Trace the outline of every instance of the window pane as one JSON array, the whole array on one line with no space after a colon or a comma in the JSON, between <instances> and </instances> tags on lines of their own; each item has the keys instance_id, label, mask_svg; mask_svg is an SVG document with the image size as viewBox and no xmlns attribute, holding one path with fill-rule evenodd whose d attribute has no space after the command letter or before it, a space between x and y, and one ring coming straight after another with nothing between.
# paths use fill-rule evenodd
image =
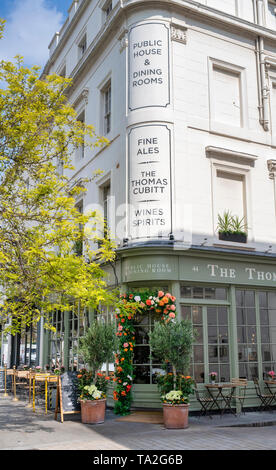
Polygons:
<instances>
[{"instance_id":1,"label":"window pane","mask_svg":"<svg viewBox=\"0 0 276 470\"><path fill-rule=\"evenodd\" d=\"M197 326L193 329L193 330L196 336L195 343L202 344L203 342L203 327Z\"/></svg>"},{"instance_id":2,"label":"window pane","mask_svg":"<svg viewBox=\"0 0 276 470\"><path fill-rule=\"evenodd\" d=\"M216 291L215 288L213 288L209 287L211 288L205 288L205 298L208 299L215 299L215 295Z\"/></svg>"},{"instance_id":3,"label":"window pane","mask_svg":"<svg viewBox=\"0 0 276 470\"><path fill-rule=\"evenodd\" d=\"M243 326L239 327L237 327L237 332L238 342L241 343L245 343L247 340L246 332L246 328Z\"/></svg>"},{"instance_id":4,"label":"window pane","mask_svg":"<svg viewBox=\"0 0 276 470\"><path fill-rule=\"evenodd\" d=\"M136 366L134 367L135 383L138 384L149 384L150 382L150 366Z\"/></svg>"},{"instance_id":5,"label":"window pane","mask_svg":"<svg viewBox=\"0 0 276 470\"><path fill-rule=\"evenodd\" d=\"M219 358L220 362L229 362L229 350L228 346L220 346L219 349Z\"/></svg>"},{"instance_id":6,"label":"window pane","mask_svg":"<svg viewBox=\"0 0 276 470\"><path fill-rule=\"evenodd\" d=\"M263 325L268 325L269 323L268 310L265 310L261 309L260 312L260 324Z\"/></svg>"},{"instance_id":7,"label":"window pane","mask_svg":"<svg viewBox=\"0 0 276 470\"><path fill-rule=\"evenodd\" d=\"M227 325L228 323L228 312L226 307L218 307L218 321L220 325Z\"/></svg>"},{"instance_id":8,"label":"window pane","mask_svg":"<svg viewBox=\"0 0 276 470\"><path fill-rule=\"evenodd\" d=\"M181 305L181 315L182 319L187 320L185 319L190 320L191 320L191 308L192 307L188 306Z\"/></svg>"},{"instance_id":9,"label":"window pane","mask_svg":"<svg viewBox=\"0 0 276 470\"><path fill-rule=\"evenodd\" d=\"M204 381L204 365L202 364L195 364L194 367L194 378L197 383L203 383Z\"/></svg>"},{"instance_id":10,"label":"window pane","mask_svg":"<svg viewBox=\"0 0 276 470\"><path fill-rule=\"evenodd\" d=\"M215 298L218 300L226 300L227 298L227 289L223 288L216 288L216 293Z\"/></svg>"},{"instance_id":11,"label":"window pane","mask_svg":"<svg viewBox=\"0 0 276 470\"><path fill-rule=\"evenodd\" d=\"M201 287L194 287L193 290L193 298L198 298L202 299L203 297L203 288Z\"/></svg>"},{"instance_id":12,"label":"window pane","mask_svg":"<svg viewBox=\"0 0 276 470\"><path fill-rule=\"evenodd\" d=\"M207 315L208 325L216 325L217 323L217 311L216 307L208 307L207 311Z\"/></svg>"},{"instance_id":13,"label":"window pane","mask_svg":"<svg viewBox=\"0 0 276 470\"><path fill-rule=\"evenodd\" d=\"M195 345L193 349L193 354L194 362L204 362L203 347L204 346L201 346Z\"/></svg>"},{"instance_id":14,"label":"window pane","mask_svg":"<svg viewBox=\"0 0 276 470\"><path fill-rule=\"evenodd\" d=\"M211 343L217 343L217 327L215 326L208 326L208 342Z\"/></svg>"},{"instance_id":15,"label":"window pane","mask_svg":"<svg viewBox=\"0 0 276 470\"><path fill-rule=\"evenodd\" d=\"M245 309L239 308L237 308L237 324L240 325L245 325L246 323L246 318Z\"/></svg>"},{"instance_id":16,"label":"window pane","mask_svg":"<svg viewBox=\"0 0 276 470\"><path fill-rule=\"evenodd\" d=\"M201 325L202 323L202 308L197 306L193 306L192 309L192 320L193 324L197 325Z\"/></svg>"},{"instance_id":17,"label":"window pane","mask_svg":"<svg viewBox=\"0 0 276 470\"><path fill-rule=\"evenodd\" d=\"M149 346L135 346L134 349L134 363L137 364L149 364L150 362L150 357L149 359L150 354L150 350Z\"/></svg>"},{"instance_id":18,"label":"window pane","mask_svg":"<svg viewBox=\"0 0 276 470\"><path fill-rule=\"evenodd\" d=\"M187 286L183 286L183 284L180 288L180 293L181 297L190 298L192 298L192 288Z\"/></svg>"},{"instance_id":19,"label":"window pane","mask_svg":"<svg viewBox=\"0 0 276 470\"><path fill-rule=\"evenodd\" d=\"M255 305L255 291L247 291L246 289L245 294L245 306L248 307L254 307Z\"/></svg>"}]
</instances>

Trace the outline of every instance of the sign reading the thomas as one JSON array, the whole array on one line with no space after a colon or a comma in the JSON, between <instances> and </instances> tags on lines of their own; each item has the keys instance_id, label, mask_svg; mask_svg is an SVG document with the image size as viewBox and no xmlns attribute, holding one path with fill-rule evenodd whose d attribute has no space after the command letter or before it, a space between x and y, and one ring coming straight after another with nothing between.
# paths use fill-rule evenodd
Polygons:
<instances>
[{"instance_id":1,"label":"sign reading the thomas","mask_svg":"<svg viewBox=\"0 0 276 470\"><path fill-rule=\"evenodd\" d=\"M142 238L168 238L171 231L171 162L170 151L171 147L170 130L166 125L148 125L133 128L129 134L129 202L130 206L129 211L129 231L131 239Z\"/></svg>"},{"instance_id":2,"label":"sign reading the thomas","mask_svg":"<svg viewBox=\"0 0 276 470\"><path fill-rule=\"evenodd\" d=\"M169 65L169 29L165 24L157 23L147 23L134 26L130 31L129 36L129 109L132 110L151 106L166 107L170 102Z\"/></svg>"}]
</instances>

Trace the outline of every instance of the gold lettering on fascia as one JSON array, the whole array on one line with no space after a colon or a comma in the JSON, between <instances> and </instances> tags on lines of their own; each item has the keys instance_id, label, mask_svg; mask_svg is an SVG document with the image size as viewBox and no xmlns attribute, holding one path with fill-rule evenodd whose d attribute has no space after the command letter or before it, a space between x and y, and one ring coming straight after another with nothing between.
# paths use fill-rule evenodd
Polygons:
<instances>
[{"instance_id":1,"label":"gold lettering on fascia","mask_svg":"<svg viewBox=\"0 0 276 470\"><path fill-rule=\"evenodd\" d=\"M150 263L145 265L139 264L135 264L126 267L126 274L153 273L171 273L172 271L171 266L170 268L169 264L163 263Z\"/></svg>"},{"instance_id":2,"label":"gold lettering on fascia","mask_svg":"<svg viewBox=\"0 0 276 470\"><path fill-rule=\"evenodd\" d=\"M207 266L210 276L214 278L222 278L235 279L237 276L237 272L235 268L229 267L222 267L216 264L208 264ZM248 280L257 281L271 281L276 282L276 272L264 271L259 270L255 268L250 267L246 267L244 270L248 277Z\"/></svg>"}]
</instances>

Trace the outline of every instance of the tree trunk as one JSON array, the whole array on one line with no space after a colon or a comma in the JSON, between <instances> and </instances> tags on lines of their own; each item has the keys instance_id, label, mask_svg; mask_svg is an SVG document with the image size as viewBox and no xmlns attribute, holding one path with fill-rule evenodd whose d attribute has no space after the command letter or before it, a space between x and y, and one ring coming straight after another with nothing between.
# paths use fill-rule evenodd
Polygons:
<instances>
[{"instance_id":1,"label":"tree trunk","mask_svg":"<svg viewBox=\"0 0 276 470\"><path fill-rule=\"evenodd\" d=\"M173 373L173 389L176 390L176 369L174 365L172 365Z\"/></svg>"}]
</instances>

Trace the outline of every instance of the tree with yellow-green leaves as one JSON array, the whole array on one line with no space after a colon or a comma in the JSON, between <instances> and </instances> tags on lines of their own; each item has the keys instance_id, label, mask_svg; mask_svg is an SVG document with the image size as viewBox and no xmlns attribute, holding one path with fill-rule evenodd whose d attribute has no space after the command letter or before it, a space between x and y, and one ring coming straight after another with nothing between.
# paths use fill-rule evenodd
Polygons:
<instances>
[{"instance_id":1,"label":"tree with yellow-green leaves","mask_svg":"<svg viewBox=\"0 0 276 470\"><path fill-rule=\"evenodd\" d=\"M26 68L21 57L17 57L15 62L0 61L0 82L3 86L0 90L0 323L5 324L12 318L12 323L7 330L12 333L19 331L21 327L38 322L43 315L45 326L51 328L50 315L54 310L69 310L75 302L80 302L81 307L90 306L96 308L98 304L112 301L112 294L106 288L105 275L100 263L114 261L114 245L106 238L102 239L98 249L93 249L94 245L91 241L98 218L96 213L81 214L76 207L76 197L86 190L82 187L70 184L70 178L63 173L70 175L72 156L76 148L84 144L91 148L107 145L107 140L96 135L93 126L78 122L76 113L67 100L65 91L70 85L70 80L54 75L39 78L39 67ZM83 246L83 256L79 256L74 249L81 239ZM0 22L0 37L3 30L3 22ZM91 230L80 231L80 227L87 227Z\"/></svg>"}]
</instances>

